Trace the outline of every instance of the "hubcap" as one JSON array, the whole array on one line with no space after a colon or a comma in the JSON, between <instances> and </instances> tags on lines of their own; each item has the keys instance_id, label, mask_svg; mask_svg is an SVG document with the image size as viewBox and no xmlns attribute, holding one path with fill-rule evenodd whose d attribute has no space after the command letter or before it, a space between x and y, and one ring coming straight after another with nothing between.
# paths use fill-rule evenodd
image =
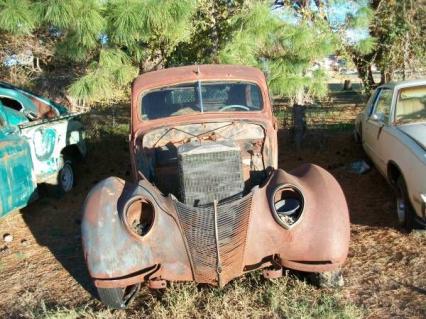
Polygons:
<instances>
[{"instance_id":1,"label":"hubcap","mask_svg":"<svg viewBox=\"0 0 426 319\"><path fill-rule=\"evenodd\" d=\"M62 187L65 192L69 192L72 188L73 187L74 179L73 172L71 167L67 162L62 169L61 171L60 180Z\"/></svg>"}]
</instances>

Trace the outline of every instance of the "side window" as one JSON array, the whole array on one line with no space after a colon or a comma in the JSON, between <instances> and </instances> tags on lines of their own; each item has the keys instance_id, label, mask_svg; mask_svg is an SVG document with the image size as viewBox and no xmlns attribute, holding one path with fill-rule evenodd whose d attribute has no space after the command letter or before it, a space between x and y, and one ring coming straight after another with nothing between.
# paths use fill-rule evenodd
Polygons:
<instances>
[{"instance_id":1,"label":"side window","mask_svg":"<svg viewBox=\"0 0 426 319\"><path fill-rule=\"evenodd\" d=\"M17 111L21 111L22 110L22 106L21 103L14 99L8 97L0 96L0 101L4 106L8 107Z\"/></svg>"},{"instance_id":2,"label":"side window","mask_svg":"<svg viewBox=\"0 0 426 319\"><path fill-rule=\"evenodd\" d=\"M392 101L393 91L389 89L382 89L379 94L378 99L377 97L376 102L373 114L375 114L379 115L383 114L383 121L384 123L388 123L389 118L391 110L391 105Z\"/></svg>"}]
</instances>

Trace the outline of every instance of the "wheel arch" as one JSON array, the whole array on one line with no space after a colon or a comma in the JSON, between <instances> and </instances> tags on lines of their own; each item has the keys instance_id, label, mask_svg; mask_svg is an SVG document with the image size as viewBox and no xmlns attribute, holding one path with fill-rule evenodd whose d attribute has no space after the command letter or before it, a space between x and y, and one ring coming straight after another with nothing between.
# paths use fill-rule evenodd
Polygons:
<instances>
[{"instance_id":1,"label":"wheel arch","mask_svg":"<svg viewBox=\"0 0 426 319\"><path fill-rule=\"evenodd\" d=\"M397 163L392 160L390 160L387 165L387 178L389 182L392 186L396 186L397 181L400 176L401 176L405 179L403 174L402 171Z\"/></svg>"},{"instance_id":2,"label":"wheel arch","mask_svg":"<svg viewBox=\"0 0 426 319\"><path fill-rule=\"evenodd\" d=\"M61 151L61 154L63 157L70 158L75 161L80 161L84 158L84 154L81 151L77 144L66 145Z\"/></svg>"}]
</instances>

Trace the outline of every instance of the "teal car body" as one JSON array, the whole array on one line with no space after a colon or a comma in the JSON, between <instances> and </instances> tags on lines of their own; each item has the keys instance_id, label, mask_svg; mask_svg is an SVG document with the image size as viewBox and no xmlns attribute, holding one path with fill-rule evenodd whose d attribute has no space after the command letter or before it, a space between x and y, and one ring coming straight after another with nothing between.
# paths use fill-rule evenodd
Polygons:
<instances>
[{"instance_id":1,"label":"teal car body","mask_svg":"<svg viewBox=\"0 0 426 319\"><path fill-rule=\"evenodd\" d=\"M5 119L4 107L1 104L0 109L0 197L0 217L2 217L12 210L26 206L33 199L37 198L37 194L36 190L37 186L36 182L32 173L33 169L30 146L27 141L20 136L15 134L13 128L9 126Z\"/></svg>"},{"instance_id":2,"label":"teal car body","mask_svg":"<svg viewBox=\"0 0 426 319\"><path fill-rule=\"evenodd\" d=\"M83 126L78 119L78 114L69 113L66 108L46 99L7 84L0 82L0 218L17 209L24 207L38 197L37 185L43 183L54 185L58 183L58 177L64 165L64 158L71 155L84 157L86 153L86 145L84 139L84 131Z\"/></svg>"}]
</instances>

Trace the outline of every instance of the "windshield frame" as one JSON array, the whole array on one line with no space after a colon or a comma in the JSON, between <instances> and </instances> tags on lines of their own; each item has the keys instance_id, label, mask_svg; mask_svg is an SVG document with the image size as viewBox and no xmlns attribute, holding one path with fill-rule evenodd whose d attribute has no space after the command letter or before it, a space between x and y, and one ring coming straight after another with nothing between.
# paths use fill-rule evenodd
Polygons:
<instances>
[{"instance_id":1,"label":"windshield frame","mask_svg":"<svg viewBox=\"0 0 426 319\"><path fill-rule=\"evenodd\" d=\"M140 122L145 122L164 121L171 118L176 118L189 117L219 114L223 116L228 114L231 118L231 115L240 114L259 114L267 112L267 104L268 96L266 96L262 85L258 82L245 79L203 79L173 82L154 87L147 88L146 90L143 90L138 94L136 103L137 107L137 117ZM196 86L203 85L203 83L213 84L216 83L220 84L221 83L225 84L229 83L242 84L250 84L256 86L259 91L261 99L261 108L257 110L243 111L229 111L223 112L217 111L197 112L185 114L174 115L170 115L165 117L161 117L153 119L143 119L143 107L142 103L144 96L150 93L166 88L183 85L192 85ZM198 89L196 94L198 95Z\"/></svg>"}]
</instances>

